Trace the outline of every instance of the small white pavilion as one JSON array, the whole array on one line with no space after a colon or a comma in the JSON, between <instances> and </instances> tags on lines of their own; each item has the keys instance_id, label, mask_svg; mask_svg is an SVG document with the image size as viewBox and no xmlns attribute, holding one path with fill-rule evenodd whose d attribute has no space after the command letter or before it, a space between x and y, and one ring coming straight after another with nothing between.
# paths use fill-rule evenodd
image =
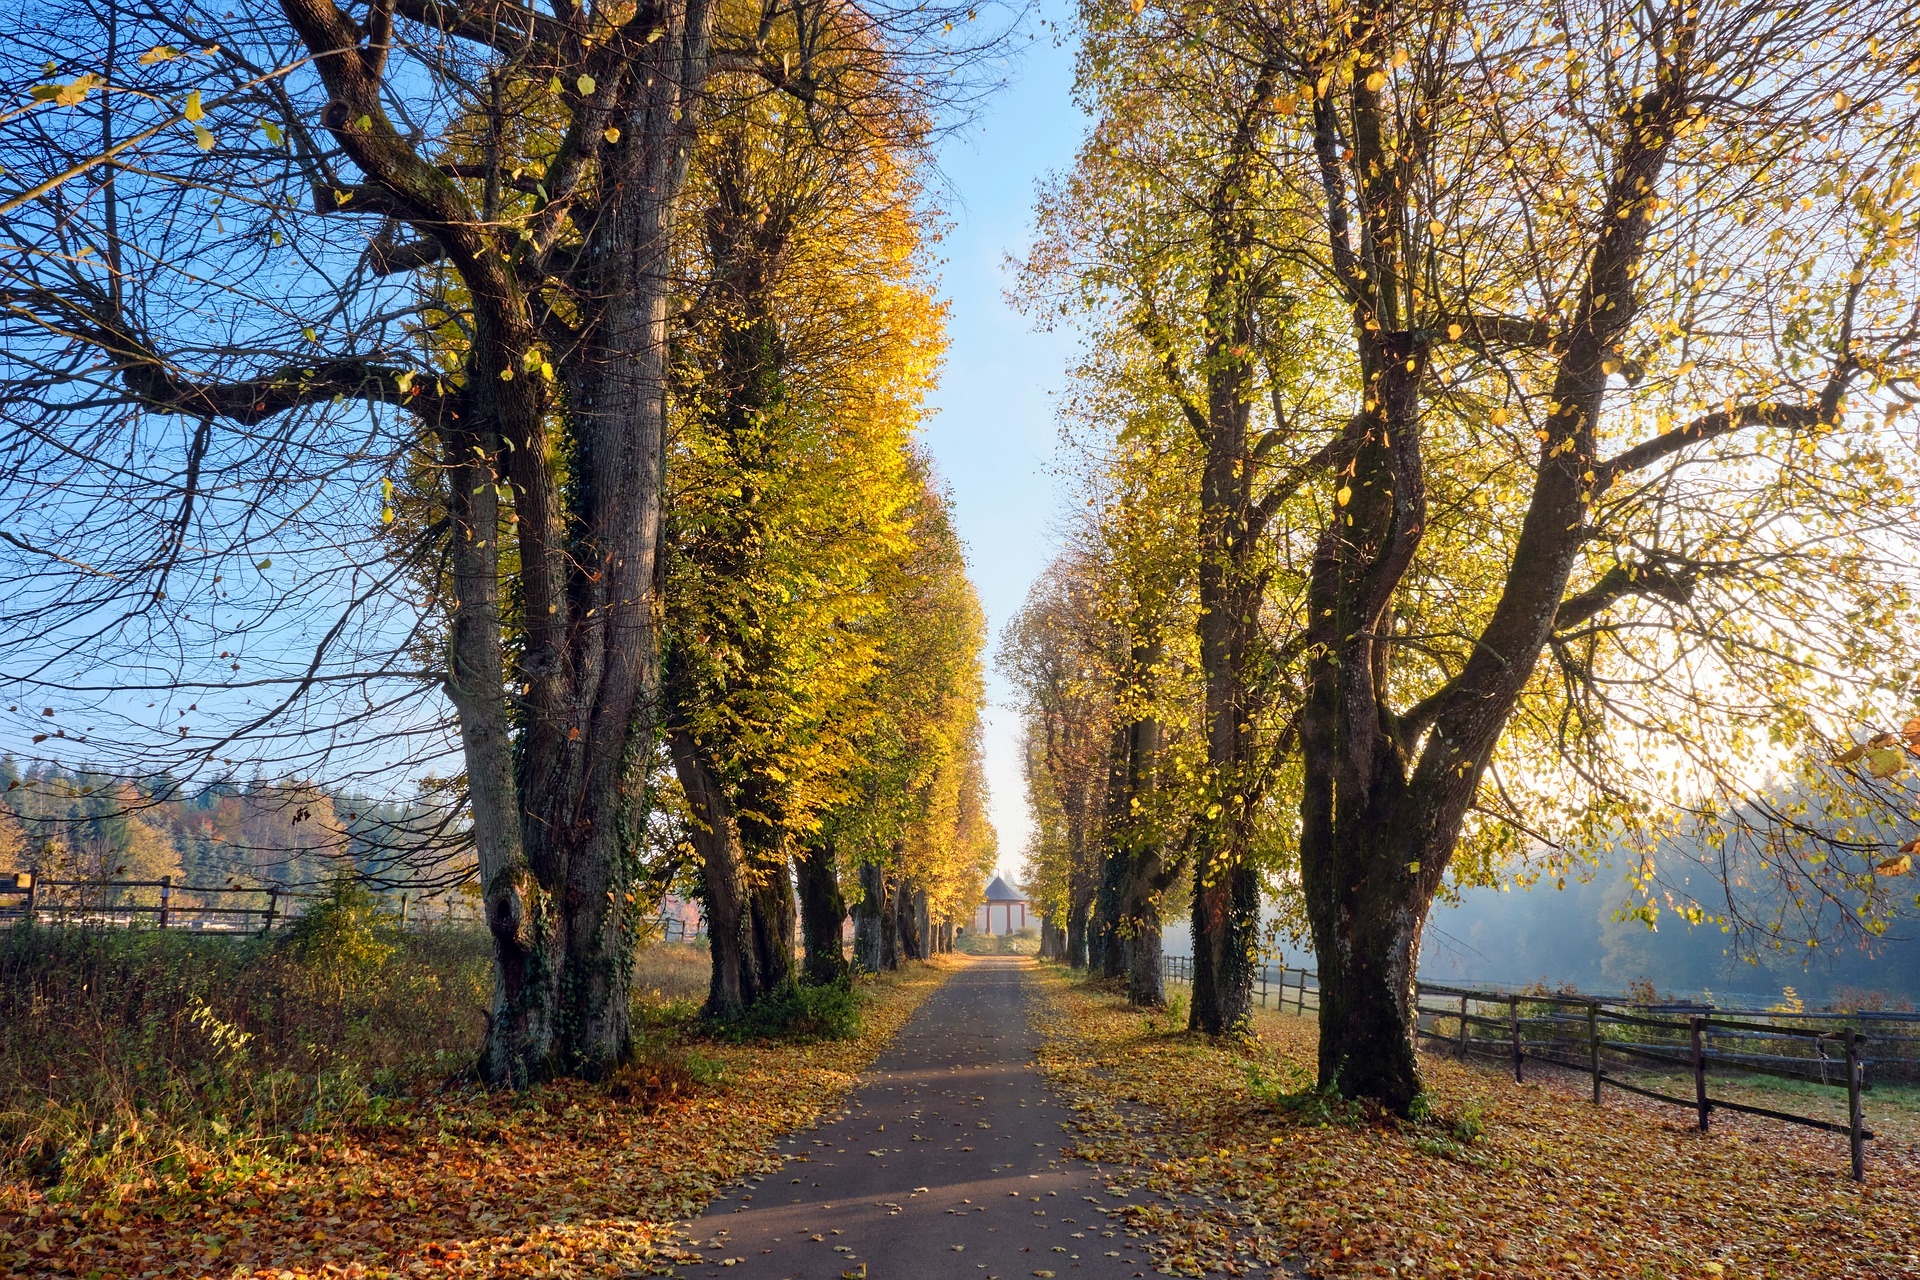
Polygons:
<instances>
[{"instance_id":1,"label":"small white pavilion","mask_svg":"<svg viewBox=\"0 0 1920 1280\"><path fill-rule=\"evenodd\" d=\"M1006 884L1002 877L996 875L986 889L984 901L976 908L972 930L978 934L996 934L1009 935L1029 926L1028 899Z\"/></svg>"}]
</instances>

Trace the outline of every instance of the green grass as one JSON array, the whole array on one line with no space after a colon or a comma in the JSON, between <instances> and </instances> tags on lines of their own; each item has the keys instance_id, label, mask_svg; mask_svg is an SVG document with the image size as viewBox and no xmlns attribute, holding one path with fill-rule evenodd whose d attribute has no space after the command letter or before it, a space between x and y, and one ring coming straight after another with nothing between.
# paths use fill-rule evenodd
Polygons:
<instances>
[{"instance_id":1,"label":"green grass","mask_svg":"<svg viewBox=\"0 0 1920 1280\"><path fill-rule=\"evenodd\" d=\"M954 944L956 950L965 954L978 956L1009 955L1033 956L1037 954L1039 946L1038 932L1033 930L1023 930L1011 935L965 933L956 937Z\"/></svg>"}]
</instances>

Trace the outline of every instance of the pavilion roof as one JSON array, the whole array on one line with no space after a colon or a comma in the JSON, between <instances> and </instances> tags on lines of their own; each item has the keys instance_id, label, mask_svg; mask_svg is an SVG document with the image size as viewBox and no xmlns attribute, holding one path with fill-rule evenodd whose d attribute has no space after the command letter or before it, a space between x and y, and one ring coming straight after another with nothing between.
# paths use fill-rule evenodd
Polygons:
<instances>
[{"instance_id":1,"label":"pavilion roof","mask_svg":"<svg viewBox=\"0 0 1920 1280\"><path fill-rule=\"evenodd\" d=\"M1026 902L1025 896L1008 886L1002 877L996 875L985 890L985 899L989 902L1001 901L1014 902Z\"/></svg>"}]
</instances>

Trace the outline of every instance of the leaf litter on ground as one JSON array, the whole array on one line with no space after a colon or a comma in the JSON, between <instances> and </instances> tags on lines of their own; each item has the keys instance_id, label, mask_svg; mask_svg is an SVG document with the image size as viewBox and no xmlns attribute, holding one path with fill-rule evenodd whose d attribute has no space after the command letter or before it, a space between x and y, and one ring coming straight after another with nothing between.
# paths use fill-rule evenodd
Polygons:
<instances>
[{"instance_id":1,"label":"leaf litter on ground","mask_svg":"<svg viewBox=\"0 0 1920 1280\"><path fill-rule=\"evenodd\" d=\"M1894 1140L1872 1143L1866 1183L1850 1180L1846 1140L1754 1118L1716 1114L1710 1133L1695 1130L1691 1111L1615 1102L1595 1107L1566 1081L1517 1083L1495 1071L1423 1054L1432 1111L1419 1123L1365 1113L1313 1091L1318 1038L1312 1018L1259 1010L1254 1040L1230 1045L1185 1033L1049 966L1040 1020L1043 1069L1083 1117L1070 1153L1114 1167L1110 1185L1130 1201L1116 1216L1143 1234L1162 1273L1179 1276L1230 1275L1547 1277L1664 1280L1669 1277L1870 1278L1920 1277L1920 1160L1912 1144Z\"/></svg>"},{"instance_id":2,"label":"leaf litter on ground","mask_svg":"<svg viewBox=\"0 0 1920 1280\"><path fill-rule=\"evenodd\" d=\"M692 1046L694 1071L681 1056L648 1057L600 1085L563 1080L517 1094L462 1087L421 1092L392 1102L377 1119L311 1135L276 1152L192 1167L182 1175L132 1188L84 1188L64 1201L20 1182L0 1184L0 1275L100 1280L186 1275L304 1280L313 1277L574 1277L661 1274L698 1256L675 1224L695 1214L723 1188L782 1167L777 1141L837 1107L881 1049L950 970L937 961L860 984L864 1006L860 1032L850 1039L758 1044L701 1041Z\"/></svg>"}]
</instances>

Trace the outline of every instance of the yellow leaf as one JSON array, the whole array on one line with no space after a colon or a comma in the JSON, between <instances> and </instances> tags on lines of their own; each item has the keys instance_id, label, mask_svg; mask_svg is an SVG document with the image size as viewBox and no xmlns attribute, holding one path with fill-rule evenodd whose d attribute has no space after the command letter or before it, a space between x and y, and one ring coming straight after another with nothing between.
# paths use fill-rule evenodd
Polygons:
<instances>
[{"instance_id":1,"label":"yellow leaf","mask_svg":"<svg viewBox=\"0 0 1920 1280\"><path fill-rule=\"evenodd\" d=\"M1885 859L1876 865L1875 874L1884 877L1903 876L1909 874L1912 868L1912 856L1907 853Z\"/></svg>"},{"instance_id":2,"label":"yellow leaf","mask_svg":"<svg viewBox=\"0 0 1920 1280\"><path fill-rule=\"evenodd\" d=\"M1857 762L1864 756L1866 748L1857 744L1835 758L1834 763L1841 765L1849 765Z\"/></svg>"},{"instance_id":3,"label":"yellow leaf","mask_svg":"<svg viewBox=\"0 0 1920 1280\"><path fill-rule=\"evenodd\" d=\"M78 77L70 83L53 86L53 99L58 106L75 106L83 102L91 89L100 83L100 77L90 74Z\"/></svg>"},{"instance_id":4,"label":"yellow leaf","mask_svg":"<svg viewBox=\"0 0 1920 1280\"><path fill-rule=\"evenodd\" d=\"M1505 425L1509 419L1509 411L1503 407L1494 409L1491 415L1491 422L1497 426Z\"/></svg>"},{"instance_id":5,"label":"yellow leaf","mask_svg":"<svg viewBox=\"0 0 1920 1280\"><path fill-rule=\"evenodd\" d=\"M169 45L161 44L141 55L137 61L142 65L153 65L179 56L179 50Z\"/></svg>"},{"instance_id":6,"label":"yellow leaf","mask_svg":"<svg viewBox=\"0 0 1920 1280\"><path fill-rule=\"evenodd\" d=\"M201 101L201 95L199 90L193 90L188 93L183 111L184 118L190 122L198 122L205 116Z\"/></svg>"},{"instance_id":7,"label":"yellow leaf","mask_svg":"<svg viewBox=\"0 0 1920 1280\"><path fill-rule=\"evenodd\" d=\"M1464 331L1462 326L1456 322L1448 325L1448 335L1451 340L1458 340L1462 335Z\"/></svg>"},{"instance_id":8,"label":"yellow leaf","mask_svg":"<svg viewBox=\"0 0 1920 1280\"><path fill-rule=\"evenodd\" d=\"M1868 773L1874 777L1882 779L1890 778L1899 773L1903 767L1905 760L1904 754L1897 746L1868 747L1865 753L1865 760Z\"/></svg>"},{"instance_id":9,"label":"yellow leaf","mask_svg":"<svg viewBox=\"0 0 1920 1280\"><path fill-rule=\"evenodd\" d=\"M1336 501L1338 505L1343 507L1349 503L1352 495L1351 487L1344 484L1336 494Z\"/></svg>"},{"instance_id":10,"label":"yellow leaf","mask_svg":"<svg viewBox=\"0 0 1920 1280\"><path fill-rule=\"evenodd\" d=\"M1429 221L1428 230L1430 235L1437 238L1444 232L1444 226L1438 219Z\"/></svg>"},{"instance_id":11,"label":"yellow leaf","mask_svg":"<svg viewBox=\"0 0 1920 1280\"><path fill-rule=\"evenodd\" d=\"M1383 71L1376 70L1367 76L1365 83L1367 90L1371 92L1378 92L1384 85L1387 77Z\"/></svg>"},{"instance_id":12,"label":"yellow leaf","mask_svg":"<svg viewBox=\"0 0 1920 1280\"><path fill-rule=\"evenodd\" d=\"M608 127L604 132L603 136L608 144L617 144L621 135L620 130L616 127Z\"/></svg>"},{"instance_id":13,"label":"yellow leaf","mask_svg":"<svg viewBox=\"0 0 1920 1280\"><path fill-rule=\"evenodd\" d=\"M203 125L196 125L193 130L197 146L204 151L212 149L216 141L214 134Z\"/></svg>"},{"instance_id":14,"label":"yellow leaf","mask_svg":"<svg viewBox=\"0 0 1920 1280\"><path fill-rule=\"evenodd\" d=\"M598 85L591 75L583 74L577 78L576 87L582 96L591 96Z\"/></svg>"}]
</instances>

